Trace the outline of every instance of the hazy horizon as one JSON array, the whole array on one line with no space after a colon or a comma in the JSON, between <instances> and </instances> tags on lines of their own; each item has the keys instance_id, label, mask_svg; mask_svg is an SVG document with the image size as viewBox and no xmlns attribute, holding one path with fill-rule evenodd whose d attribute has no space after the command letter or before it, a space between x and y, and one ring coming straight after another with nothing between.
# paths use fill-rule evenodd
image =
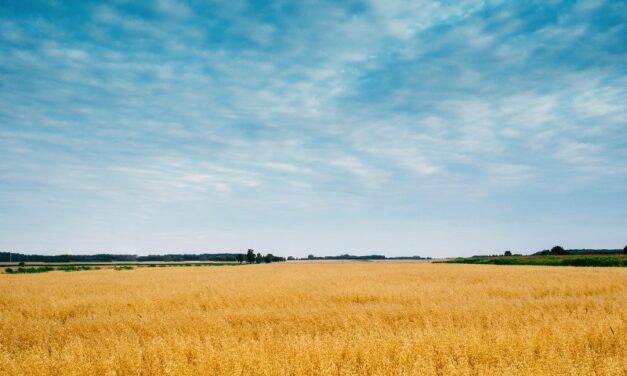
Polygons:
<instances>
[{"instance_id":1,"label":"hazy horizon","mask_svg":"<svg viewBox=\"0 0 627 376\"><path fill-rule=\"evenodd\" d=\"M353 254L444 257L503 252L527 253L560 245L566 248L624 248L627 235L627 4L608 1L511 1L423 2L415 4L392 0L333 2L178 2L166 0L138 3L119 1L5 2L0 6L0 251L31 253L121 253L242 252L249 248L286 256Z\"/></svg>"}]
</instances>

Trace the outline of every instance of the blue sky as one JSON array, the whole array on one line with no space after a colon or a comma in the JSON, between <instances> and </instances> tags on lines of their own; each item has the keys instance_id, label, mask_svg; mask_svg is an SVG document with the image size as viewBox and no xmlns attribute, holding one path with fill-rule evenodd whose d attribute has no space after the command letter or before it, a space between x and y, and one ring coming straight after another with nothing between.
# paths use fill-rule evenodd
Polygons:
<instances>
[{"instance_id":1,"label":"blue sky","mask_svg":"<svg viewBox=\"0 0 627 376\"><path fill-rule=\"evenodd\" d=\"M282 255L367 254L445 256L512 251L529 252L560 244L566 247L622 248L627 241L627 5L620 1L477 1L412 2L385 0L336 2L158 1L153 2L25 1L0 3L0 250L48 253L128 253L240 251L251 248Z\"/></svg>"}]
</instances>

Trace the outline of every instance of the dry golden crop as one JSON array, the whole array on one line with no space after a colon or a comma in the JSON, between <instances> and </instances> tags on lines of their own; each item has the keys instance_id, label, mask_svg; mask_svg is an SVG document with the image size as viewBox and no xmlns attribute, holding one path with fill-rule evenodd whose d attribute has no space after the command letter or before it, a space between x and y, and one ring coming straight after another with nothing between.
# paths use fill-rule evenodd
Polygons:
<instances>
[{"instance_id":1,"label":"dry golden crop","mask_svg":"<svg viewBox=\"0 0 627 376\"><path fill-rule=\"evenodd\" d=\"M0 275L0 375L160 375L475 375L627 375L627 268L579 268L372 262L368 263L290 263L228 267L148 268L125 271L103 270L71 273L57 272L35 275Z\"/></svg>"}]
</instances>

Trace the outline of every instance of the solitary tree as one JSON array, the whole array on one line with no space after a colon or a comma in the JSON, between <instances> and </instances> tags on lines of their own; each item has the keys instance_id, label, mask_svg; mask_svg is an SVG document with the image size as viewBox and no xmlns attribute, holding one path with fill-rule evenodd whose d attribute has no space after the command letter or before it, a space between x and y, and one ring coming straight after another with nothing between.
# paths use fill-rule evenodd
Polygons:
<instances>
[{"instance_id":1,"label":"solitary tree","mask_svg":"<svg viewBox=\"0 0 627 376\"><path fill-rule=\"evenodd\" d=\"M504 256L512 256L512 252L508 250L504 252Z\"/></svg>"},{"instance_id":2,"label":"solitary tree","mask_svg":"<svg viewBox=\"0 0 627 376\"><path fill-rule=\"evenodd\" d=\"M244 255L242 254L237 254L236 257L236 261L240 264L242 264L244 260Z\"/></svg>"},{"instance_id":3,"label":"solitary tree","mask_svg":"<svg viewBox=\"0 0 627 376\"><path fill-rule=\"evenodd\" d=\"M565 251L563 247L559 246L554 246L550 251L551 254L562 255L568 254L569 253Z\"/></svg>"},{"instance_id":4,"label":"solitary tree","mask_svg":"<svg viewBox=\"0 0 627 376\"><path fill-rule=\"evenodd\" d=\"M250 249L248 249L246 257L246 261L249 263L254 263L255 261L255 255L254 250Z\"/></svg>"}]
</instances>

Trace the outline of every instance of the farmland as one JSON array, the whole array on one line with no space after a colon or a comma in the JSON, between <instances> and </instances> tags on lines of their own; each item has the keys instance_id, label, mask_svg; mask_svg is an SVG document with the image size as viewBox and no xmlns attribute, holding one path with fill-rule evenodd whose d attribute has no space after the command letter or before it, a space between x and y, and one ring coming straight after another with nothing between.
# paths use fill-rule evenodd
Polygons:
<instances>
[{"instance_id":1,"label":"farmland","mask_svg":"<svg viewBox=\"0 0 627 376\"><path fill-rule=\"evenodd\" d=\"M622 375L627 372L627 268L590 268L370 262L366 263L302 263L257 264L225 268L142 268L121 272L110 269L82 271L78 273L0 274L0 375L86 374L99 375L205 374L236 375L358 375L577 374Z\"/></svg>"},{"instance_id":2,"label":"farmland","mask_svg":"<svg viewBox=\"0 0 627 376\"><path fill-rule=\"evenodd\" d=\"M584 255L534 256L508 256L486 257L457 258L444 261L446 263L475 264L515 265L532 265L555 266L571 266L594 267L627 267L627 255L623 254L591 255L592 254Z\"/></svg>"}]
</instances>

